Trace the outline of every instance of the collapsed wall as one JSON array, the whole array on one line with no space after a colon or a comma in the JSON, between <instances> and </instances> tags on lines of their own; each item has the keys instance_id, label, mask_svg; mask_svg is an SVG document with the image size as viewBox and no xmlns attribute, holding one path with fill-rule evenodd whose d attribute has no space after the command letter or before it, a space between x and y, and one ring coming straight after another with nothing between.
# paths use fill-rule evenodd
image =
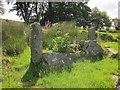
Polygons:
<instances>
[{"instance_id":1,"label":"collapsed wall","mask_svg":"<svg viewBox=\"0 0 120 90\"><path fill-rule=\"evenodd\" d=\"M38 63L36 64L43 63L44 63L49 66L54 66L52 67L67 65L72 63L78 60L78 56L79 57L82 55L77 55L74 53L42 53L42 29L39 23L35 22L32 25L31 23L32 32L31 30L30 40L31 56L31 62L34 63ZM86 55L91 57L95 57L98 56L102 57L103 51L100 45L98 44L97 43L96 39L97 37L95 31L93 29L89 29L88 36L89 39L88 42L85 42L87 41L83 42L81 46L82 46L81 50L82 50L80 54L82 53L83 56L86 57Z\"/></svg>"}]
</instances>

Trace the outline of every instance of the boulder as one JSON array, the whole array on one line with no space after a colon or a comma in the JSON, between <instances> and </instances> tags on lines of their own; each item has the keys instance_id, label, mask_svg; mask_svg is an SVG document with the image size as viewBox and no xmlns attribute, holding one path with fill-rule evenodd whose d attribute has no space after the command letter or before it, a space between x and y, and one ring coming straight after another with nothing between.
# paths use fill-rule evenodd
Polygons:
<instances>
[{"instance_id":1,"label":"boulder","mask_svg":"<svg viewBox=\"0 0 120 90\"><path fill-rule=\"evenodd\" d=\"M98 59L102 59L103 57L103 50L101 46L95 41L90 40L90 41L85 42L81 51L82 55L83 53L84 55L90 57L88 58Z\"/></svg>"}]
</instances>

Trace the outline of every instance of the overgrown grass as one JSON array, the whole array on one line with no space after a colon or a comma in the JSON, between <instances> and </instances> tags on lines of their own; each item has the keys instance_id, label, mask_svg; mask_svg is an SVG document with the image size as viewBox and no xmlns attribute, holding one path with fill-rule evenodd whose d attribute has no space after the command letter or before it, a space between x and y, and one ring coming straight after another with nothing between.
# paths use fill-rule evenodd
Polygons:
<instances>
[{"instance_id":1,"label":"overgrown grass","mask_svg":"<svg viewBox=\"0 0 120 90\"><path fill-rule=\"evenodd\" d=\"M39 79L36 85L39 86L43 85L44 87L55 88L62 88L60 87L65 88L113 88L114 86L114 80L113 82L111 73L117 73L114 71L116 71L118 67L117 64L117 60L114 60L106 58L106 59L103 60L103 61L92 63L88 60L83 61L79 60L78 62L73 64L73 68L71 72L70 73L64 70L63 72L59 74L55 73L52 73L47 77L41 79L43 80Z\"/></svg>"},{"instance_id":2,"label":"overgrown grass","mask_svg":"<svg viewBox=\"0 0 120 90\"><path fill-rule=\"evenodd\" d=\"M4 54L13 55L17 55L23 52L25 48L26 48L28 43L27 41L28 33L30 32L30 28L26 25L24 23L12 21L7 20L3 20L2 23L2 46L4 53Z\"/></svg>"},{"instance_id":3,"label":"overgrown grass","mask_svg":"<svg viewBox=\"0 0 120 90\"><path fill-rule=\"evenodd\" d=\"M13 87L15 88L19 88L24 86L25 87L37 87L42 88L40 87L55 88L91 88L113 88L114 86L114 82L112 79L112 75L114 74L118 75L118 63L117 59L104 58L102 61L91 62L90 60L79 59L76 63L73 64L71 72L68 72L65 68L61 73L53 72L49 73L48 75L42 78L34 76L32 77L31 78L32 81L21 82L24 75L28 72L30 60L30 50L28 47L24 52L24 53L16 57L6 57L11 63L12 72L8 67L9 66L3 65L3 70L2 68L3 74L3 88ZM26 75L29 77L30 75L31 74ZM36 81L34 81L32 80L36 80ZM34 78L37 78L37 80L36 79Z\"/></svg>"},{"instance_id":4,"label":"overgrown grass","mask_svg":"<svg viewBox=\"0 0 120 90\"><path fill-rule=\"evenodd\" d=\"M106 34L110 36L114 39L117 39L118 37L118 33L114 33L106 32L99 32L97 31L98 34Z\"/></svg>"},{"instance_id":5,"label":"overgrown grass","mask_svg":"<svg viewBox=\"0 0 120 90\"><path fill-rule=\"evenodd\" d=\"M14 57L8 57L10 56L4 57L2 58L6 58L10 61L10 65L5 65L3 64L2 70L3 80L2 87L7 87L5 88L10 87L14 88L21 87L22 87L22 83L21 80L23 76L27 70L28 67L30 62L30 50L28 47L23 53L18 56Z\"/></svg>"}]
</instances>

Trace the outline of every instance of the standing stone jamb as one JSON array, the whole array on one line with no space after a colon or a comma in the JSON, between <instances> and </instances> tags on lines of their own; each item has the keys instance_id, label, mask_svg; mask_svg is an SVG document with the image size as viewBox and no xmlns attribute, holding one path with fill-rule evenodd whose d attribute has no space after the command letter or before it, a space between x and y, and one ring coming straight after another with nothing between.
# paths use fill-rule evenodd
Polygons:
<instances>
[{"instance_id":1,"label":"standing stone jamb","mask_svg":"<svg viewBox=\"0 0 120 90\"><path fill-rule=\"evenodd\" d=\"M42 58L42 48L43 50L42 43L42 30L41 25L37 22L35 22L30 25L32 30L31 29L30 41L31 55L31 62L34 63L40 63Z\"/></svg>"},{"instance_id":2,"label":"standing stone jamb","mask_svg":"<svg viewBox=\"0 0 120 90\"><path fill-rule=\"evenodd\" d=\"M96 41L97 39L97 35L94 28L89 28L88 31L88 40L91 40Z\"/></svg>"}]
</instances>

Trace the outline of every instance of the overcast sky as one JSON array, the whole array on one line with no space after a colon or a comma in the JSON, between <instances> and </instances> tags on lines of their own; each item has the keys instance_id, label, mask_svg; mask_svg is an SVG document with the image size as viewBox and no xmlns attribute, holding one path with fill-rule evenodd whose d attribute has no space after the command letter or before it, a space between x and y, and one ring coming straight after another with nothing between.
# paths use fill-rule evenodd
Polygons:
<instances>
[{"instance_id":1,"label":"overcast sky","mask_svg":"<svg viewBox=\"0 0 120 90\"><path fill-rule=\"evenodd\" d=\"M88 6L91 8L97 7L102 11L106 11L111 18L118 18L118 3L120 0L91 0L88 2ZM20 18L14 14L16 13L14 12L8 12L10 8L11 9L12 8L12 4L8 5L4 4L5 12L6 13L2 16L1 17L1 18L6 19L8 19L20 21Z\"/></svg>"}]
</instances>

